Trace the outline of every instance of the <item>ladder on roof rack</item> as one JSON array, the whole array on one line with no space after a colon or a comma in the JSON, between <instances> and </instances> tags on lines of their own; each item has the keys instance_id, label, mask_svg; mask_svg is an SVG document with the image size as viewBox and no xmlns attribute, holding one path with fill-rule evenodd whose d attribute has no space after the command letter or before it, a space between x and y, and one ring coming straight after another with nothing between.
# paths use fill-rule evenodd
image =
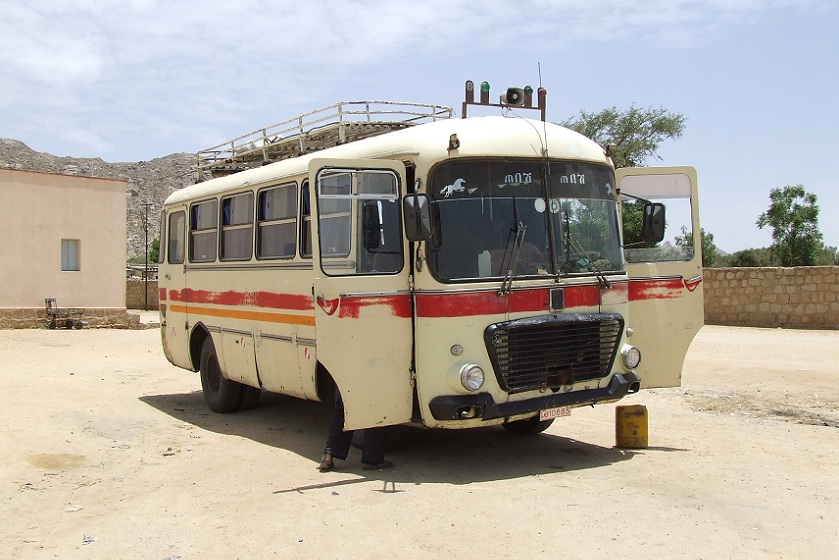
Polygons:
<instances>
[{"instance_id":1,"label":"ladder on roof rack","mask_svg":"<svg viewBox=\"0 0 839 560\"><path fill-rule=\"evenodd\" d=\"M229 174L334 146L429 122L453 117L453 108L426 104L380 101L340 102L252 132L219 145L197 152L194 169L198 183L203 180L205 170L215 177Z\"/></svg>"}]
</instances>

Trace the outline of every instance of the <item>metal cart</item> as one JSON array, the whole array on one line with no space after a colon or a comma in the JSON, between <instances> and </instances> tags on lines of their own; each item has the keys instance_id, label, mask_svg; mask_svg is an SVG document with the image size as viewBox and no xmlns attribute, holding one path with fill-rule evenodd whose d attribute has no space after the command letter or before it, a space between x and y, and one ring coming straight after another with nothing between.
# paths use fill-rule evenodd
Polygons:
<instances>
[{"instance_id":1,"label":"metal cart","mask_svg":"<svg viewBox=\"0 0 839 560\"><path fill-rule=\"evenodd\" d=\"M45 298L45 312L49 328L54 329L60 325L67 329L73 328L82 329L83 325L81 318L85 310L81 308L58 308L55 298Z\"/></svg>"}]
</instances>

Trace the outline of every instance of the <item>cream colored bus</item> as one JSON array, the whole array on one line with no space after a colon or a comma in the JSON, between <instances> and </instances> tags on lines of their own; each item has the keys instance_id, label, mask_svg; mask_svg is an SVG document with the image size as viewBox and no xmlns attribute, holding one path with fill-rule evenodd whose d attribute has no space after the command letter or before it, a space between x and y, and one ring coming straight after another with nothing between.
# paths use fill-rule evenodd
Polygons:
<instances>
[{"instance_id":1,"label":"cream colored bus","mask_svg":"<svg viewBox=\"0 0 839 560\"><path fill-rule=\"evenodd\" d=\"M576 407L613 402L644 388L678 386L685 352L703 322L700 240L696 175L692 167L615 170L605 149L577 133L550 123L513 116L442 118L433 111L422 123L410 118L379 131L373 118L350 126L339 118L333 147L306 149L322 126L271 136L262 128L260 141L216 148L216 173L234 171L241 153L257 154L260 164L179 190L166 200L162 218L159 283L162 343L169 362L199 374L210 409L223 413L254 405L262 390L312 400L324 400L339 390L345 404L345 429L405 424L454 429L501 424L513 433L537 433ZM622 241L621 205L639 207L646 249ZM665 230L683 234L677 243L662 242ZM264 165L282 150L290 153Z\"/></svg>"}]
</instances>

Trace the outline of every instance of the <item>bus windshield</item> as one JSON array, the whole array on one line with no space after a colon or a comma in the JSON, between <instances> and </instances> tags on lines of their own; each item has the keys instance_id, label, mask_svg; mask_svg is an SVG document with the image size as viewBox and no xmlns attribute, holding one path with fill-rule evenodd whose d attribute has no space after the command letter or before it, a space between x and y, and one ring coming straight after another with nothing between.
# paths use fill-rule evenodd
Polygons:
<instances>
[{"instance_id":1,"label":"bus windshield","mask_svg":"<svg viewBox=\"0 0 839 560\"><path fill-rule=\"evenodd\" d=\"M433 274L442 281L506 277L509 273L519 276L546 276L602 273L623 270L614 184L614 174L610 167L588 163L552 161L547 165L538 160L480 159L447 162L434 169L429 180L434 220L434 235L429 245L429 262Z\"/></svg>"}]
</instances>

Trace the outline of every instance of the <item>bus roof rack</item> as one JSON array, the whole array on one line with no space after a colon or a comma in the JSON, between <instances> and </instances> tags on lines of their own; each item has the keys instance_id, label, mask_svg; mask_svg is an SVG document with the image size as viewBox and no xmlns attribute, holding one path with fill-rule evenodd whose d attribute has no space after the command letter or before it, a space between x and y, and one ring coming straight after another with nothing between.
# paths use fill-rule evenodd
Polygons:
<instances>
[{"instance_id":1,"label":"bus roof rack","mask_svg":"<svg viewBox=\"0 0 839 560\"><path fill-rule=\"evenodd\" d=\"M196 153L195 166L196 182L204 181L205 171L214 177L223 176L334 146L429 122L453 117L453 109L445 106L402 102L378 101L353 101L334 104L270 126L265 127Z\"/></svg>"}]
</instances>

